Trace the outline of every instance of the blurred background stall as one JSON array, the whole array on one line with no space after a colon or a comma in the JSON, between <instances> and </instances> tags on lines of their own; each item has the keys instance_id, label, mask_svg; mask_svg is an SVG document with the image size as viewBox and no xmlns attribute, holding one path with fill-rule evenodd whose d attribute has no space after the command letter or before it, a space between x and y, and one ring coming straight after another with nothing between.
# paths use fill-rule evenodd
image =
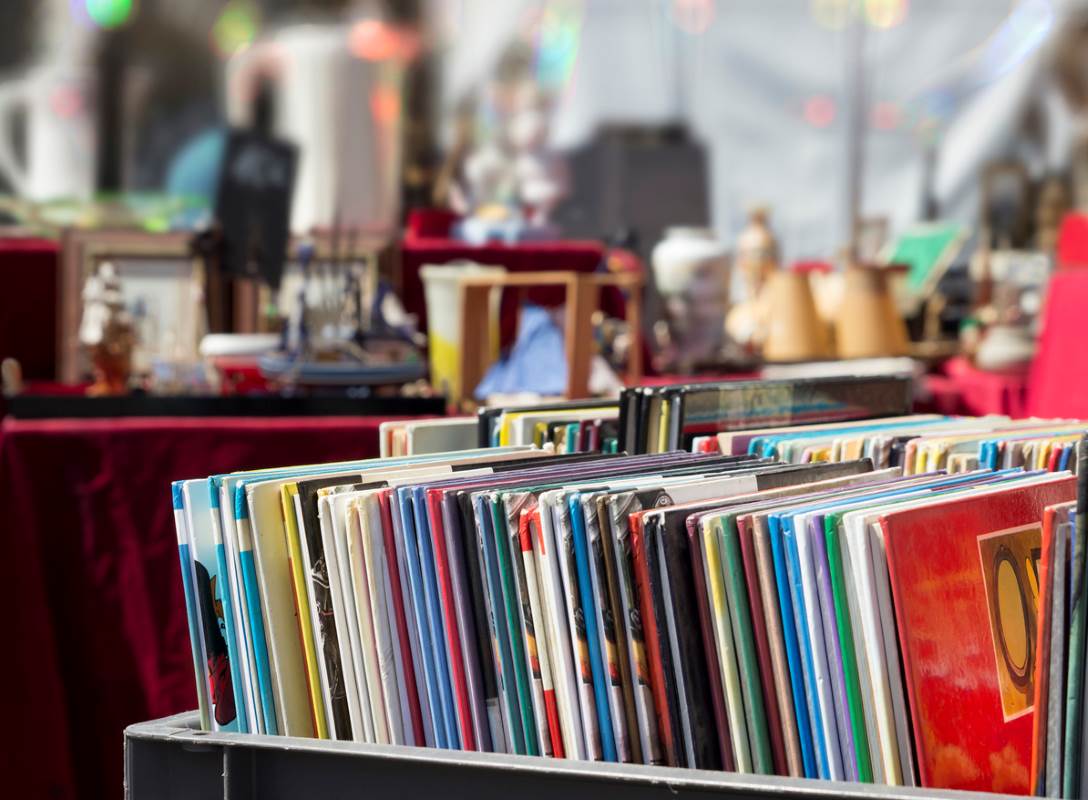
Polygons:
<instances>
[{"instance_id":1,"label":"blurred background stall","mask_svg":"<svg viewBox=\"0 0 1088 800\"><path fill-rule=\"evenodd\" d=\"M27 776L27 796L111 796L120 785L119 726L193 706L184 652L184 603L174 580L173 522L161 513L119 522L118 487L159 509L169 483L199 456L201 473L376 453L381 421L467 412L496 399L615 397L624 386L717 378L886 373L916 376L916 408L951 413L1088 417L1088 356L1080 327L1088 296L1088 4L1068 0L506 0L9 0L0 5L0 344L4 378L0 438L0 545L25 561L1 582L8 600L31 610L14 632L36 656L5 660L8 682L43 700L41 709L19 709L2 748L18 763L31 741L56 757L55 769ZM90 615L117 623L100 639L87 638L78 621ZM48 488L59 483L81 499L77 509L50 505ZM116 553L130 545L142 553L138 570Z\"/></svg>"}]
</instances>

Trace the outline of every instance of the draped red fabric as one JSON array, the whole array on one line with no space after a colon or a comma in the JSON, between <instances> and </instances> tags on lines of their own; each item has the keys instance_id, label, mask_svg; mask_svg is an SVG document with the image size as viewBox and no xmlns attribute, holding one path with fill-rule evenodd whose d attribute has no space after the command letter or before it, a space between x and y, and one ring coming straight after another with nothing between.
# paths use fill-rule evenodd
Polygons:
<instances>
[{"instance_id":1,"label":"draped red fabric","mask_svg":"<svg viewBox=\"0 0 1088 800\"><path fill-rule=\"evenodd\" d=\"M1033 416L1062 417L1083 419L1088 417L1088 350L1084 345L1083 327L1088 300L1088 269L1061 269L1051 276L1044 304L1036 354L1031 366L1027 404L1027 413Z\"/></svg>"},{"instance_id":2,"label":"draped red fabric","mask_svg":"<svg viewBox=\"0 0 1088 800\"><path fill-rule=\"evenodd\" d=\"M123 788L122 730L129 724L197 707L170 497L170 481L235 470L378 456L380 418L333 418L54 420L4 420L0 428L0 583L8 643L0 660L0 681L5 697L0 749L6 797L51 799L121 797Z\"/></svg>"},{"instance_id":3,"label":"draped red fabric","mask_svg":"<svg viewBox=\"0 0 1088 800\"><path fill-rule=\"evenodd\" d=\"M1065 215L1060 226L1056 252L1056 263L1059 269L1080 268L1088 267L1088 215L1072 212Z\"/></svg>"},{"instance_id":4,"label":"draped red fabric","mask_svg":"<svg viewBox=\"0 0 1088 800\"><path fill-rule=\"evenodd\" d=\"M59 248L56 242L38 239L0 238L0 320L0 358L14 357L20 362L26 380L52 380L56 374Z\"/></svg>"}]
</instances>

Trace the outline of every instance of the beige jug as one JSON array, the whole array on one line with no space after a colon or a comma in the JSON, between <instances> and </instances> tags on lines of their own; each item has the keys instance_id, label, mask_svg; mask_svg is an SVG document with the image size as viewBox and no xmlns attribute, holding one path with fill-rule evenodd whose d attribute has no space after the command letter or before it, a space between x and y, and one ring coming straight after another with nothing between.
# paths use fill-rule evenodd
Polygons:
<instances>
[{"instance_id":1,"label":"beige jug","mask_svg":"<svg viewBox=\"0 0 1088 800\"><path fill-rule=\"evenodd\" d=\"M764 359L768 361L803 361L829 358L832 354L827 330L817 311L808 275L802 272L790 271L773 272L763 293L767 300L763 304L767 318L767 336L763 350Z\"/></svg>"},{"instance_id":2,"label":"beige jug","mask_svg":"<svg viewBox=\"0 0 1088 800\"><path fill-rule=\"evenodd\" d=\"M909 348L905 324L896 307L889 286L889 277L899 268L893 267L874 267L854 265L847 267L844 276L844 286L841 305L836 316L836 339L839 359L906 355Z\"/></svg>"}]
</instances>

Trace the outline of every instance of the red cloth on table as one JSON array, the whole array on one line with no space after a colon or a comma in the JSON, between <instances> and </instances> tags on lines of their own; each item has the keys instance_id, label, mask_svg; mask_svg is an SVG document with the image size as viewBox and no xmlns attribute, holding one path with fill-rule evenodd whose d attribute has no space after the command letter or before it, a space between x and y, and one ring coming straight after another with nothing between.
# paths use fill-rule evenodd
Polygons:
<instances>
[{"instance_id":1,"label":"red cloth on table","mask_svg":"<svg viewBox=\"0 0 1088 800\"><path fill-rule=\"evenodd\" d=\"M966 357L953 357L942 366L942 374L928 375L923 378L923 384L929 396L928 400L923 400L915 410L946 414L979 416L990 414L998 414L1019 418L1026 415L1027 372L1012 371L999 373L985 371L975 368Z\"/></svg>"},{"instance_id":2,"label":"red cloth on table","mask_svg":"<svg viewBox=\"0 0 1088 800\"><path fill-rule=\"evenodd\" d=\"M1088 269L1059 270L1051 278L1043 311L1042 326L1036 355L1031 367L1027 411L1032 415L1051 417L1088 418L1088 350L1085 346L1085 323L1088 318Z\"/></svg>"},{"instance_id":3,"label":"red cloth on table","mask_svg":"<svg viewBox=\"0 0 1088 800\"><path fill-rule=\"evenodd\" d=\"M460 215L449 210L437 208L414 208L408 212L405 229L405 236L413 238L446 238L450 236L453 225L460 219Z\"/></svg>"},{"instance_id":4,"label":"red cloth on table","mask_svg":"<svg viewBox=\"0 0 1088 800\"><path fill-rule=\"evenodd\" d=\"M553 271L593 272L600 265L606 250L598 241L555 241L508 244L494 243L478 246L450 239L406 238L402 246L401 299L407 311L418 316L420 331L426 331L426 305L420 270L421 266L467 260L484 265L504 267L508 272ZM513 341L515 332L516 292L505 292L500 313L501 341L505 344ZM566 292L562 289L549 287L529 290L526 295L531 301L548 306L562 304ZM616 288L607 288L602 293L601 306L611 316L622 317L624 307L621 293Z\"/></svg>"},{"instance_id":5,"label":"red cloth on table","mask_svg":"<svg viewBox=\"0 0 1088 800\"><path fill-rule=\"evenodd\" d=\"M4 421L0 425L0 577L8 645L0 664L0 685L7 696L0 745L6 796L16 798L122 797L122 731L128 724L197 708L170 493L170 481L235 470L378 456L380 418L244 418Z\"/></svg>"},{"instance_id":6,"label":"red cloth on table","mask_svg":"<svg viewBox=\"0 0 1088 800\"><path fill-rule=\"evenodd\" d=\"M1060 225L1056 250L1056 265L1062 269L1072 267L1088 267L1088 215L1072 212L1065 215Z\"/></svg>"},{"instance_id":7,"label":"red cloth on table","mask_svg":"<svg viewBox=\"0 0 1088 800\"><path fill-rule=\"evenodd\" d=\"M0 320L0 359L14 356L20 363L27 380L51 380L56 375L59 246L50 240L9 238L0 240Z\"/></svg>"}]
</instances>

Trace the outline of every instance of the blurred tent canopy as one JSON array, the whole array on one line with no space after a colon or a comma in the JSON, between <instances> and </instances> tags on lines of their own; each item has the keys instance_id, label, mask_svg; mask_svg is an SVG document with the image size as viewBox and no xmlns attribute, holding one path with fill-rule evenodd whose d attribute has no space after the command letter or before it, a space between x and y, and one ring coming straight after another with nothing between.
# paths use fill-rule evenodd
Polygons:
<instances>
[{"instance_id":1,"label":"blurred tent canopy","mask_svg":"<svg viewBox=\"0 0 1088 800\"><path fill-rule=\"evenodd\" d=\"M647 124L684 123L709 150L711 211L716 230L731 241L743 225L750 204L769 204L788 259L835 255L848 239L849 126L859 113L863 132L862 214L887 217L893 232L921 217L928 159L932 162L931 188L940 216L975 224L982 167L994 158L1020 157L1036 177L1065 165L1075 128L1052 69L1058 35L1084 4L1059 0L840 0L724 2L720 0L465 0L429 2L441 38L441 89L446 119L485 85L511 43L528 40L551 76L558 99L552 131L555 145L569 149L586 143L603 123ZM858 24L865 28L861 51L852 51L850 36ZM1025 119L1041 120L1042 137L1025 136ZM864 104L858 103L857 77L864 74Z\"/></svg>"}]
</instances>

